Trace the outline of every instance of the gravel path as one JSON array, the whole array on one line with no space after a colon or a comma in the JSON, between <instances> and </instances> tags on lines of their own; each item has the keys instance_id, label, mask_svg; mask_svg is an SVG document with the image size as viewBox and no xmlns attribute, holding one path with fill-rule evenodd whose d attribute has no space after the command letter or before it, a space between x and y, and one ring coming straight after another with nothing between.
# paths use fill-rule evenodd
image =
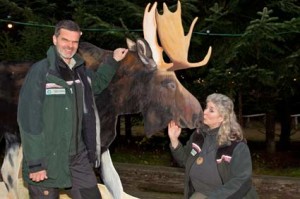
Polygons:
<instances>
[{"instance_id":1,"label":"gravel path","mask_svg":"<svg viewBox=\"0 0 300 199\"><path fill-rule=\"evenodd\" d=\"M184 176L183 169L179 168L158 166L153 166L136 164L114 163L115 167L119 174L124 187L124 191L129 194L142 199L183 199L183 178ZM253 182L259 194L260 198L265 199L281 199L285 198L292 199L300 199L300 178L269 176L253 176Z\"/></svg>"}]
</instances>

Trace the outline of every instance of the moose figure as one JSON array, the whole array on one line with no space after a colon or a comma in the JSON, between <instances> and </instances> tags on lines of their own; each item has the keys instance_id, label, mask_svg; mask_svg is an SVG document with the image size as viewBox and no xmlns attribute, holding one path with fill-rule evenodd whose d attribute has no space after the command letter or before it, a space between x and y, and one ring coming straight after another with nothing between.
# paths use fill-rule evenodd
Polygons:
<instances>
[{"instance_id":1,"label":"moose figure","mask_svg":"<svg viewBox=\"0 0 300 199\"><path fill-rule=\"evenodd\" d=\"M211 47L208 52L203 61L195 63L189 63L187 60L188 50L193 28L197 19L195 17L187 36L184 36L181 19L181 5L179 0L176 13L171 13L164 3L164 14L160 15L157 11L157 3L154 3L149 12L150 4L148 4L144 12L143 29L145 40L139 38L135 44L127 38L129 53L122 62L110 85L98 96L95 97L101 123L101 129L102 167L101 165L104 183L109 187L116 187L116 189L111 190L115 198L119 198L117 194L118 190L122 191L122 186L117 175L111 167L108 171L105 164L111 164L108 148L116 136L115 127L118 115L141 112L144 119L144 132L148 137L166 127L170 120L174 120L184 128L195 128L200 125L202 118L202 110L200 105L196 98L183 87L178 80L174 72L176 70L205 65L209 60L211 53ZM103 58L99 60L99 54L106 55L102 50L84 42L80 47L79 52L91 68L98 65ZM163 50L169 57L172 62L166 63L163 59ZM158 33L162 47L158 45L157 33ZM106 180L111 178L111 182Z\"/></svg>"},{"instance_id":2,"label":"moose figure","mask_svg":"<svg viewBox=\"0 0 300 199\"><path fill-rule=\"evenodd\" d=\"M148 137L165 128L172 119L183 128L195 128L202 124L203 113L200 104L194 96L183 87L176 77L174 70L187 69L193 67L197 67L206 65L211 55L211 46L202 61L195 63L188 63L188 50L193 28L197 20L196 17L192 23L188 35L184 35L181 18L181 5L179 0L176 12L171 13L164 2L163 14L159 14L157 10L157 3L155 2L150 9L151 4L149 3L146 8L144 14L143 25L144 39L137 39L135 42L127 38L127 43L129 51L125 58L121 61L120 66L110 84L100 95L95 96L99 119L101 123L100 136L101 160L99 169L103 181L114 199L122 199L123 189L120 178L113 165L109 152L109 147L114 140L116 135L115 129L118 115L137 113L142 113L144 121L144 132ZM113 53L107 50L101 49L94 45L86 42L80 44L78 52L85 61L88 68L95 69ZM16 187L12 186L15 183L8 183L11 179L11 175L4 175L4 179L7 183L8 190L13 192ZM163 51L172 62L166 63L163 58ZM7 174L6 170L2 166L2 173ZM158 34L161 47L158 43ZM12 179L14 182L18 179Z\"/></svg>"}]
</instances>

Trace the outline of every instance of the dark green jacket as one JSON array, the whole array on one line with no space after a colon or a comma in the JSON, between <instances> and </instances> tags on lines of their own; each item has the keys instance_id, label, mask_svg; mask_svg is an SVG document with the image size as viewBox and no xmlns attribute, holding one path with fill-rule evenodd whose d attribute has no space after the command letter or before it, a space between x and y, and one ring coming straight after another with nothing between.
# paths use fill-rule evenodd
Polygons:
<instances>
[{"instance_id":1,"label":"dark green jacket","mask_svg":"<svg viewBox=\"0 0 300 199\"><path fill-rule=\"evenodd\" d=\"M251 198L258 198L257 194L252 184L252 163L250 154L249 149L245 142L231 142L231 144L226 146L222 146L217 149L216 159L217 163L217 167L222 181L222 185L210 195L206 198L213 199L224 199L230 198L234 199ZM193 149L192 144L193 143L197 144L201 149L204 142L205 137L205 133L201 132L200 130L196 130L192 135L186 145L183 147L181 143L175 150L171 146L171 151L173 156L180 166L185 167L185 177L184 198L187 199L193 194L194 188L192 187L189 175L191 167L198 157L195 153L190 153ZM226 161L225 159L230 159L230 161Z\"/></svg>"},{"instance_id":2,"label":"dark green jacket","mask_svg":"<svg viewBox=\"0 0 300 199\"><path fill-rule=\"evenodd\" d=\"M20 92L18 108L18 122L22 141L23 151L23 178L29 183L33 183L29 178L29 173L46 169L48 177L46 180L37 184L48 187L71 187L71 181L69 167L69 161L71 142L75 124L74 116L76 112L77 97L83 99L85 110L78 110L81 112L79 128L86 146L89 153L89 157L92 163L99 157L100 151L96 151L96 139L101 139L96 136L96 119L95 114L97 114L96 108L94 103L93 94L84 65L84 61L77 55L74 56L76 63L74 67L74 71L79 77L84 88L81 96L75 97L74 86L62 79L58 65L58 57L54 46L51 46L47 53L47 57L33 65L27 75ZM111 66L107 65L101 66L96 73L89 72L92 76L93 88L99 93L108 85L118 66L117 62L111 61Z\"/></svg>"}]
</instances>

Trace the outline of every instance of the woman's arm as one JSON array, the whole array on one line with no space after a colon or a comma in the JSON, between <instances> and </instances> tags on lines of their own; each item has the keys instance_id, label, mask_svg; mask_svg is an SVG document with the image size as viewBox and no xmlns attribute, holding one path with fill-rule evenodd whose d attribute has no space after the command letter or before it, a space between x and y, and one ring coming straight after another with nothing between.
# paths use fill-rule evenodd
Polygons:
<instances>
[{"instance_id":1,"label":"woman's arm","mask_svg":"<svg viewBox=\"0 0 300 199\"><path fill-rule=\"evenodd\" d=\"M228 172L228 179L222 179L224 184L210 194L208 198L215 198L213 199L220 198L243 198L247 193L250 189L252 185L252 164L250 152L248 147L245 143L241 142L235 148L233 152L232 157L229 164L229 169L221 171L219 172ZM229 163L223 162L222 164L227 164Z\"/></svg>"},{"instance_id":2,"label":"woman's arm","mask_svg":"<svg viewBox=\"0 0 300 199\"><path fill-rule=\"evenodd\" d=\"M170 148L172 155L176 161L181 167L185 167L186 162L190 151L191 151L191 141L192 135L189 141L187 142L185 146L182 145L179 139L180 134L182 129L177 125L176 125L174 121L171 121L168 125L168 133L170 140Z\"/></svg>"}]
</instances>

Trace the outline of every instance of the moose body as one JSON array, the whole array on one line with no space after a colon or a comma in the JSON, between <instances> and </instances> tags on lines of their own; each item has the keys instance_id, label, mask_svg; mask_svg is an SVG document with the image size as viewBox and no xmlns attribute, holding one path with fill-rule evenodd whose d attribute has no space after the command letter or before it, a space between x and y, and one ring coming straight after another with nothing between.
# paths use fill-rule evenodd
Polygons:
<instances>
[{"instance_id":1,"label":"moose body","mask_svg":"<svg viewBox=\"0 0 300 199\"><path fill-rule=\"evenodd\" d=\"M150 4L146 7L144 17L143 26L145 39L137 39L135 43L127 38L127 43L129 51L126 56L121 62L120 65L108 87L95 97L96 104L101 125L99 137L102 142L97 144L101 149L100 165L99 169L104 183L113 196L114 199L118 199L122 197L123 188L119 177L113 165L109 152L109 147L114 140L116 135L116 125L118 115L137 113L142 113L144 121L144 132L148 137L167 127L168 123L173 120L180 126L184 128L196 128L201 124L203 115L202 108L196 98L183 87L176 77L175 70L201 66L205 65L209 60L211 53L211 47L202 62L190 63L187 60L187 53L192 30L196 20L194 20L187 36L184 36L182 27L178 26L181 22L181 8L178 0L178 10L174 13L170 13L164 4L164 9L165 15L161 16L156 12L156 2L148 12ZM87 69L96 70L99 65L112 55L111 51L101 49L89 43L81 43L79 47L78 52L85 61ZM2 172L9 191L17 189L13 185L17 179L12 179L12 175L8 174L6 169L2 167ZM158 45L156 37L157 32L162 39L166 38L174 28L172 34L178 34L176 37L180 42L173 41L169 42L161 41L162 47ZM165 63L162 57L163 49L173 62L169 63ZM162 29L167 25L175 26L168 28ZM178 54L180 48L184 48L182 53ZM6 154L9 154L9 148Z\"/></svg>"}]
</instances>

